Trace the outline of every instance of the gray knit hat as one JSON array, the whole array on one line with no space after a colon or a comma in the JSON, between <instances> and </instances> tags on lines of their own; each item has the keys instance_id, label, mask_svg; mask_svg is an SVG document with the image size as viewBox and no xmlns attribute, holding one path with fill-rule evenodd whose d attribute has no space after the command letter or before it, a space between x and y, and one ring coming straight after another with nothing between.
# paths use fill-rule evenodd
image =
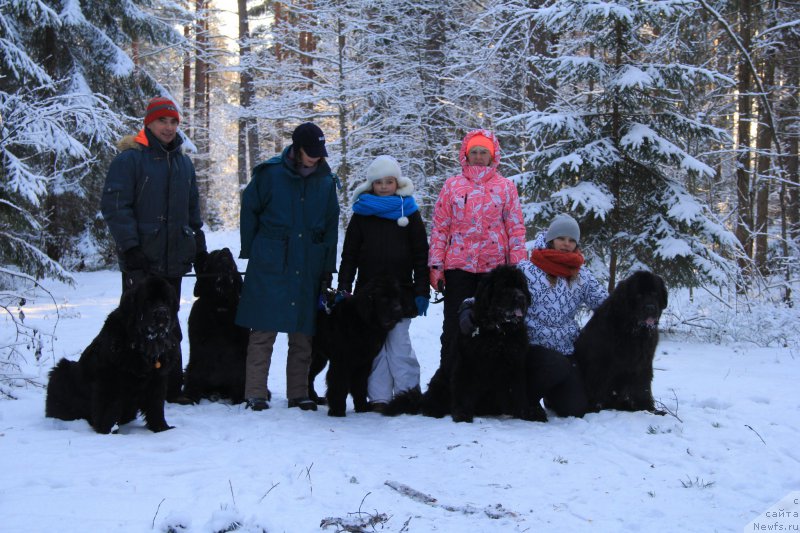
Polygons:
<instances>
[{"instance_id":1,"label":"gray knit hat","mask_svg":"<svg viewBox=\"0 0 800 533\"><path fill-rule=\"evenodd\" d=\"M578 244L580 241L580 229L576 220L570 216L565 214L559 214L554 218L549 227L544 240L548 243L558 237L568 237L574 239Z\"/></svg>"}]
</instances>

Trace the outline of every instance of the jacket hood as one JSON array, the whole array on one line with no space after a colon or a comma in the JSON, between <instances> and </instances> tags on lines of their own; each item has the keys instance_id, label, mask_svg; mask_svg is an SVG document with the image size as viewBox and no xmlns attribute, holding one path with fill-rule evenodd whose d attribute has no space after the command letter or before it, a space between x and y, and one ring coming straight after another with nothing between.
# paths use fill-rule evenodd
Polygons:
<instances>
[{"instance_id":1,"label":"jacket hood","mask_svg":"<svg viewBox=\"0 0 800 533\"><path fill-rule=\"evenodd\" d=\"M481 135L489 139L494 145L494 156L490 166L493 170L498 168L500 160L500 146L494 133L489 130L483 129L476 129L467 133L463 140L459 153L459 161L463 169L468 168L466 149L470 139L477 135Z\"/></svg>"},{"instance_id":2,"label":"jacket hood","mask_svg":"<svg viewBox=\"0 0 800 533\"><path fill-rule=\"evenodd\" d=\"M144 147L151 146L155 146L159 145L159 142L147 128L143 128L135 135L127 135L120 139L116 144L117 148L121 151L129 149L135 149L140 150ZM180 134L177 134L173 144L174 145L171 151L182 150L183 139Z\"/></svg>"}]
</instances>

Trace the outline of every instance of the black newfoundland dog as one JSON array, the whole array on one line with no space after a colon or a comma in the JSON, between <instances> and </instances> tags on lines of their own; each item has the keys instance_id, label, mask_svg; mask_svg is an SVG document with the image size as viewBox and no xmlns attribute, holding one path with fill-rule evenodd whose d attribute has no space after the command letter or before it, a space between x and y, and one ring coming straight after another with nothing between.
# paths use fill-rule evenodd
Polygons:
<instances>
[{"instance_id":1,"label":"black newfoundland dog","mask_svg":"<svg viewBox=\"0 0 800 533\"><path fill-rule=\"evenodd\" d=\"M235 403L244 402L245 371L249 331L245 328L237 326L234 322L243 283L231 251L227 248L211 251L202 270L199 274L194 289L194 294L197 298L192 307L188 321L188 330L190 349L190 358L185 374L184 395L196 403L202 398L216 399L225 397Z\"/></svg>"},{"instance_id":2,"label":"black newfoundland dog","mask_svg":"<svg viewBox=\"0 0 800 533\"><path fill-rule=\"evenodd\" d=\"M347 394L351 393L356 413L369 411L367 400L367 383L374 359L382 348L388 332L403 318L400 286L394 278L380 276L372 279L355 294L334 305L329 313L323 310L319 311L312 351L312 360L309 372L309 396L319 403L323 403L314 390L313 380L324 369L326 362L330 362L326 377L327 388L326 397L329 407L328 416L345 417Z\"/></svg>"},{"instance_id":3,"label":"black newfoundland dog","mask_svg":"<svg viewBox=\"0 0 800 533\"><path fill-rule=\"evenodd\" d=\"M418 402L412 397L420 391L412 391L400 395L387 406L384 414L393 415L403 412L417 413L416 402L423 415L440 418L450 413L455 422L472 422L475 415L510 415L524 420L545 421L546 415L537 398L529 397L527 359L529 344L524 318L531 301L525 276L514 266L501 266L494 269L479 283L472 308L473 331L469 332L460 331L445 359L431 380L426 391Z\"/></svg>"},{"instance_id":4,"label":"black newfoundland dog","mask_svg":"<svg viewBox=\"0 0 800 533\"><path fill-rule=\"evenodd\" d=\"M177 314L178 303L174 290L168 282L156 277L148 277L124 293L118 308L109 314L99 334L85 350L77 362L62 359L50 372L46 400L46 416L66 420L86 419L97 433L109 434L115 425L125 424L135 419L139 411L143 413L147 428L156 433L172 428L165 422L164 409L168 374L177 362L180 337Z\"/></svg>"},{"instance_id":5,"label":"black newfoundland dog","mask_svg":"<svg viewBox=\"0 0 800 533\"><path fill-rule=\"evenodd\" d=\"M655 408L651 388L653 376L653 361L658 340L658 323L662 312L667 306L667 289L661 277L645 271L637 271L619 284L606 300L594 313L582 330L575 344L574 356L579 367L587 396L589 412L596 412L603 409L631 411L644 410L654 412Z\"/></svg>"}]
</instances>

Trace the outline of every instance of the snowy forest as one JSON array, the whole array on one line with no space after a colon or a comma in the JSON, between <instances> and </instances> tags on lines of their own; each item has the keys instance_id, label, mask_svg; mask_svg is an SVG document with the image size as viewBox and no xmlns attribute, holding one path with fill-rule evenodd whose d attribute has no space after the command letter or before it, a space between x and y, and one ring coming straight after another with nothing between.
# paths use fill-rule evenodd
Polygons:
<instances>
[{"instance_id":1,"label":"snowy forest","mask_svg":"<svg viewBox=\"0 0 800 533\"><path fill-rule=\"evenodd\" d=\"M531 239L556 212L568 211L580 221L589 267L610 287L634 268L653 269L673 287L710 294L730 311L792 306L799 275L800 211L798 164L800 125L800 2L781 0L597 0L396 0L388 3L371 0L0 0L0 305L20 326L24 312L24 288L47 276L69 281L73 272L112 267L117 259L99 209L99 194L118 139L139 129L148 98L167 95L181 106L181 127L198 173L204 221L211 230L238 227L238 195L254 165L285 147L296 124L314 120L327 134L331 166L341 181L342 224L347 223L351 192L368 162L380 153L395 155L415 184L424 219L428 220L442 182L458 170L457 150L464 133L479 126L496 131L502 148L501 173L517 183Z\"/></svg>"}]
</instances>

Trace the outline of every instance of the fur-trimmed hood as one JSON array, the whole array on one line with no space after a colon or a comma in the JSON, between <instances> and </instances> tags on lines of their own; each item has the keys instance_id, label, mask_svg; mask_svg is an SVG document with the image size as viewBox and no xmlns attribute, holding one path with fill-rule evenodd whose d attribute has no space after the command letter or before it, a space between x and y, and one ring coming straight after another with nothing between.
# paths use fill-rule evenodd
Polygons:
<instances>
[{"instance_id":1,"label":"fur-trimmed hood","mask_svg":"<svg viewBox=\"0 0 800 533\"><path fill-rule=\"evenodd\" d=\"M162 146L147 128L143 128L135 135L127 135L118 140L116 144L118 150L123 151L131 149L141 150L145 147L152 146ZM179 133L173 142L173 148L167 151L178 151L183 154L183 139Z\"/></svg>"}]
</instances>

